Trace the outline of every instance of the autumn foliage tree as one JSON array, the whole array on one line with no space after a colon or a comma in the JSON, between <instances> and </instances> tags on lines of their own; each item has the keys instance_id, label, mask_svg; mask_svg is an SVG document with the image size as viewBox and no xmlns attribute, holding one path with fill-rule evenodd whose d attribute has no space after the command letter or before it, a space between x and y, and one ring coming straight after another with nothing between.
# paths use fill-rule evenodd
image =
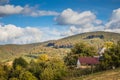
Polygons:
<instances>
[{"instance_id":1,"label":"autumn foliage tree","mask_svg":"<svg viewBox=\"0 0 120 80\"><path fill-rule=\"evenodd\" d=\"M22 72L19 77L20 80L37 80L37 79L31 72L27 71L23 72Z\"/></svg>"},{"instance_id":2,"label":"autumn foliage tree","mask_svg":"<svg viewBox=\"0 0 120 80\"><path fill-rule=\"evenodd\" d=\"M117 42L117 44L113 44L113 46L112 47L107 49L103 55L103 60L101 60L100 68L105 69L110 69L114 67L120 67L120 42Z\"/></svg>"},{"instance_id":3,"label":"autumn foliage tree","mask_svg":"<svg viewBox=\"0 0 120 80\"><path fill-rule=\"evenodd\" d=\"M5 69L4 70L4 66L0 65L0 80L6 80L7 78L7 73Z\"/></svg>"},{"instance_id":4,"label":"autumn foliage tree","mask_svg":"<svg viewBox=\"0 0 120 80\"><path fill-rule=\"evenodd\" d=\"M75 44L73 48L72 48L70 53L67 53L69 54L65 57L65 61L67 65L76 65L76 64L78 57L83 56L92 56L96 55L97 50L96 49L93 45L92 47L89 43L80 42L82 43L79 43Z\"/></svg>"},{"instance_id":5,"label":"autumn foliage tree","mask_svg":"<svg viewBox=\"0 0 120 80\"><path fill-rule=\"evenodd\" d=\"M51 60L46 63L46 66L42 73L40 75L40 79L43 80L61 80L64 75L65 77L66 73L66 67L63 60L54 58L51 59Z\"/></svg>"},{"instance_id":6,"label":"autumn foliage tree","mask_svg":"<svg viewBox=\"0 0 120 80\"><path fill-rule=\"evenodd\" d=\"M13 62L13 68L14 68L19 65L20 66L25 68L25 66L26 68L28 64L26 60L21 57L20 58L16 58Z\"/></svg>"},{"instance_id":7,"label":"autumn foliage tree","mask_svg":"<svg viewBox=\"0 0 120 80\"><path fill-rule=\"evenodd\" d=\"M106 41L104 44L104 48L105 46L108 50L108 48L112 48L114 44L114 43L110 41Z\"/></svg>"},{"instance_id":8,"label":"autumn foliage tree","mask_svg":"<svg viewBox=\"0 0 120 80\"><path fill-rule=\"evenodd\" d=\"M44 62L48 60L48 55L44 54L40 54L37 60L39 61L37 62Z\"/></svg>"}]
</instances>

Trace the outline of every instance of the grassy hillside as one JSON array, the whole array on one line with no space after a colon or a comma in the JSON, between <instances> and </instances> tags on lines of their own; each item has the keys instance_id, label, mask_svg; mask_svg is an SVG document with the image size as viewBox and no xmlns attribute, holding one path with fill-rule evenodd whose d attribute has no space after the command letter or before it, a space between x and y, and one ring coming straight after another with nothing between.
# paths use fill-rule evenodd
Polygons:
<instances>
[{"instance_id":1,"label":"grassy hillside","mask_svg":"<svg viewBox=\"0 0 120 80\"><path fill-rule=\"evenodd\" d=\"M86 76L79 77L73 78L68 79L69 80L120 80L120 68L117 68L119 69L105 71L91 74ZM67 80L67 79L66 79L66 80Z\"/></svg>"},{"instance_id":2,"label":"grassy hillside","mask_svg":"<svg viewBox=\"0 0 120 80\"><path fill-rule=\"evenodd\" d=\"M74 45L76 43L83 41L93 44L96 46L102 45L103 43L103 42L107 41L111 41L115 42L120 40L120 34L116 33L108 32L99 31L97 32L91 32L79 34L68 37L55 41L54 40L55 46L59 46Z\"/></svg>"},{"instance_id":3,"label":"grassy hillside","mask_svg":"<svg viewBox=\"0 0 120 80\"><path fill-rule=\"evenodd\" d=\"M31 45L1 45L0 48L0 60L6 60L4 61L11 59L15 57L18 57L25 54L29 52L33 46Z\"/></svg>"},{"instance_id":4,"label":"grassy hillside","mask_svg":"<svg viewBox=\"0 0 120 80\"><path fill-rule=\"evenodd\" d=\"M106 32L99 31L97 32L91 32L79 34L67 37L62 39L49 41L41 43L37 43L22 45L16 45L12 44L8 45L0 45L0 60L3 61L8 61L14 59L16 57L27 55L38 55L42 53L45 53L51 55L49 56L54 56L56 55L61 57L62 55L62 57L67 53L69 52L71 47L76 43L84 41L89 43L99 48L100 47L104 44L105 41L111 41L116 42L120 40L120 34L116 33Z\"/></svg>"}]
</instances>

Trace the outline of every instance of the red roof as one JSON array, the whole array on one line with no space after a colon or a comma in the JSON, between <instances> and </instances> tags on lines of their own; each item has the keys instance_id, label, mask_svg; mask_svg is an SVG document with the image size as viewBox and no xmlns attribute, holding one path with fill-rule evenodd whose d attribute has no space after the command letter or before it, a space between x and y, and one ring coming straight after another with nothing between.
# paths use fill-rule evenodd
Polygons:
<instances>
[{"instance_id":1,"label":"red roof","mask_svg":"<svg viewBox=\"0 0 120 80\"><path fill-rule=\"evenodd\" d=\"M90 57L80 57L79 60L81 64L99 64L99 59L98 58Z\"/></svg>"}]
</instances>

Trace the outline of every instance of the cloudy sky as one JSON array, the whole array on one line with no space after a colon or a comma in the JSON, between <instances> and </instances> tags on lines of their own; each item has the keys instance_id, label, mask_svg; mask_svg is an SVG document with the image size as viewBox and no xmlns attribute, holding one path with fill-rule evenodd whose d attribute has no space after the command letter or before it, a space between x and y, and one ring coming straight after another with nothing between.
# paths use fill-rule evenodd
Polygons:
<instances>
[{"instance_id":1,"label":"cloudy sky","mask_svg":"<svg viewBox=\"0 0 120 80\"><path fill-rule=\"evenodd\" d=\"M85 32L98 31L108 31L120 33L120 0L0 0L0 44L23 44L30 43L41 42L49 40L57 39Z\"/></svg>"}]
</instances>

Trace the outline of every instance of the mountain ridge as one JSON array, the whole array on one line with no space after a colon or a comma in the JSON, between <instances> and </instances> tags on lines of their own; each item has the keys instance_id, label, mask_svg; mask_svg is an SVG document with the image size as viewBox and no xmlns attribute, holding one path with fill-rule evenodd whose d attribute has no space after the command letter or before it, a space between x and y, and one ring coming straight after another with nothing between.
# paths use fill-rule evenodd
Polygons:
<instances>
[{"instance_id":1,"label":"mountain ridge","mask_svg":"<svg viewBox=\"0 0 120 80\"><path fill-rule=\"evenodd\" d=\"M20 45L22 44L12 44L0 45L0 60L8 59L6 60L12 59L16 57L17 57L30 54L31 52L32 54L36 53L34 54L39 53L44 53L42 52L50 54L53 53L55 54L59 54L60 51L60 55L62 53L67 53L67 49L71 49L69 48L73 47L74 44L84 41L85 42L87 42L97 47L98 48L102 46L105 41L111 41L115 42L120 41L120 35L119 33L107 32L101 31L97 31L95 32L88 32L74 35L60 39L56 40L52 40L38 43L26 44Z\"/></svg>"}]
</instances>

